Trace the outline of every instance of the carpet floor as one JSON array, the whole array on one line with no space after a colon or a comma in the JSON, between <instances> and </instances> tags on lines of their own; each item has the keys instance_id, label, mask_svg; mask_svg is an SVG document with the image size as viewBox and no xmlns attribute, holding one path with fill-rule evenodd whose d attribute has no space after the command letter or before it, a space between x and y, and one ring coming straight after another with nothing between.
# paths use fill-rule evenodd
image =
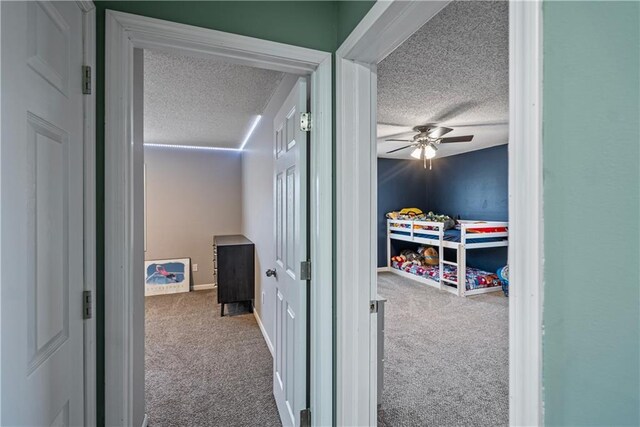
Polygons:
<instances>
[{"instance_id":1,"label":"carpet floor","mask_svg":"<svg viewBox=\"0 0 640 427\"><path fill-rule=\"evenodd\" d=\"M508 426L508 299L499 292L462 298L390 273L379 273L378 278L378 293L387 299L385 321L385 361L381 424L387 426Z\"/></svg>"},{"instance_id":2,"label":"carpet floor","mask_svg":"<svg viewBox=\"0 0 640 427\"><path fill-rule=\"evenodd\" d=\"M181 426L280 426L281 424L272 391L272 358L253 315L239 305L229 304L225 309L231 315L221 318L215 289L213 290L147 297L145 311L146 410L150 427Z\"/></svg>"}]
</instances>

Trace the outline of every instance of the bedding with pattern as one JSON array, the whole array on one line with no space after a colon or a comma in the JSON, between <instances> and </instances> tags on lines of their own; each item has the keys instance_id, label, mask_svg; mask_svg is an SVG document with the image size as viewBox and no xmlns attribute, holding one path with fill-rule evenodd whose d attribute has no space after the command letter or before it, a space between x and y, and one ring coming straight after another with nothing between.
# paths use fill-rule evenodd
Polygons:
<instances>
[{"instance_id":1,"label":"bedding with pattern","mask_svg":"<svg viewBox=\"0 0 640 427\"><path fill-rule=\"evenodd\" d=\"M491 273L472 267L466 267L466 290L502 286L502 283L495 273ZM427 277L439 283L439 266L420 266L409 263L401 264L393 260L392 267L420 277ZM443 264L443 272L444 278L453 281L457 280L457 267L445 264Z\"/></svg>"},{"instance_id":2,"label":"bedding with pattern","mask_svg":"<svg viewBox=\"0 0 640 427\"><path fill-rule=\"evenodd\" d=\"M426 214L417 208L405 208L400 211L395 211L389 212L385 215L388 219L397 220L425 221L434 222L442 222L445 230L453 228L456 225L455 220L448 216L443 214L437 214L431 211ZM404 228L410 228L410 224L394 224L394 226ZM430 230L436 228L429 226L416 226L413 228L421 228Z\"/></svg>"},{"instance_id":3,"label":"bedding with pattern","mask_svg":"<svg viewBox=\"0 0 640 427\"><path fill-rule=\"evenodd\" d=\"M475 238L469 237L469 234L467 234L466 243L477 243L498 242L506 240L506 237L479 237ZM452 229L444 231L443 236L443 240L447 241L456 242L461 242L461 231L458 229ZM437 234L430 234L426 231L422 230L418 230L417 227L414 227L414 236L417 237L436 239L438 238ZM472 233L476 235L481 235L482 233L478 232Z\"/></svg>"}]
</instances>

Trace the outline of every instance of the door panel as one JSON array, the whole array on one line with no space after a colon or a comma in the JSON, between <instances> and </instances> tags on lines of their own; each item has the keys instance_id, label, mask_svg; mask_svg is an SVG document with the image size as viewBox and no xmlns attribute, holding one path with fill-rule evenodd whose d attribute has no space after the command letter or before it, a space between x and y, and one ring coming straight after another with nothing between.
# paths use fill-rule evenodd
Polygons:
<instances>
[{"instance_id":1,"label":"door panel","mask_svg":"<svg viewBox=\"0 0 640 427\"><path fill-rule=\"evenodd\" d=\"M82 13L75 2L1 2L2 57L1 176L1 241L0 262L2 273L1 320L1 425L23 425L46 426L80 425L84 423L82 290L83 284L83 118L81 86L82 46Z\"/></svg>"},{"instance_id":2,"label":"door panel","mask_svg":"<svg viewBox=\"0 0 640 427\"><path fill-rule=\"evenodd\" d=\"M307 97L307 84L305 78L300 78L282 106L274 120L275 192L276 219L275 224L276 246L276 300L274 378L274 393L282 422L286 426L300 425L300 411L307 407L306 387L307 383L307 281L300 279L300 262L308 260L307 247L307 194L307 159L308 141L307 134L299 129L300 113L306 111Z\"/></svg>"},{"instance_id":3,"label":"door panel","mask_svg":"<svg viewBox=\"0 0 640 427\"><path fill-rule=\"evenodd\" d=\"M68 232L66 183L68 134L62 130L29 112L28 116L27 159L28 177L31 182L29 198L35 202L34 216L29 218L35 222L28 227L34 234L35 246L30 247L34 266L34 276L28 283L28 303L29 372L34 370L68 339L68 266L67 236Z\"/></svg>"},{"instance_id":4,"label":"door panel","mask_svg":"<svg viewBox=\"0 0 640 427\"><path fill-rule=\"evenodd\" d=\"M284 267L283 240L283 214L282 210L284 205L283 200L284 178L283 173L278 173L276 177L276 248L276 262L280 267Z\"/></svg>"},{"instance_id":5,"label":"door panel","mask_svg":"<svg viewBox=\"0 0 640 427\"><path fill-rule=\"evenodd\" d=\"M295 255L296 247L296 239L297 237L295 232L296 218L296 199L295 195L296 189L296 170L294 165L286 170L286 216L285 220L286 230L286 235L285 244L286 252L287 272L292 279L296 279L295 264L298 259Z\"/></svg>"},{"instance_id":6,"label":"door panel","mask_svg":"<svg viewBox=\"0 0 640 427\"><path fill-rule=\"evenodd\" d=\"M46 2L28 2L27 22L27 45L28 53L27 64L37 73L55 88L61 91L64 95L68 95L69 73L70 29L69 25L54 4Z\"/></svg>"}]
</instances>

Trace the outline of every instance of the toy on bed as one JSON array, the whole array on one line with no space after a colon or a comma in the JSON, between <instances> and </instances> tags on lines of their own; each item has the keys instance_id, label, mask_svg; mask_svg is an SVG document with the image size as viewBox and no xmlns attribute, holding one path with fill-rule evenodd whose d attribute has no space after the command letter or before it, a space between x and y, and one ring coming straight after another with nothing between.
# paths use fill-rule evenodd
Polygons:
<instances>
[{"instance_id":1,"label":"toy on bed","mask_svg":"<svg viewBox=\"0 0 640 427\"><path fill-rule=\"evenodd\" d=\"M439 265L439 256L438 251L434 248L430 246L420 246L417 252L422 258L423 264L428 266Z\"/></svg>"},{"instance_id":2,"label":"toy on bed","mask_svg":"<svg viewBox=\"0 0 640 427\"><path fill-rule=\"evenodd\" d=\"M400 255L391 258L392 262L395 262L403 268L409 268L412 266L422 266L422 257L417 252L407 249L400 251Z\"/></svg>"},{"instance_id":3,"label":"toy on bed","mask_svg":"<svg viewBox=\"0 0 640 427\"><path fill-rule=\"evenodd\" d=\"M440 222L444 223L444 225L443 229L446 230L454 228L456 223L454 219L453 219L447 215L441 214L436 214L431 211L426 215L426 221Z\"/></svg>"},{"instance_id":4,"label":"toy on bed","mask_svg":"<svg viewBox=\"0 0 640 427\"><path fill-rule=\"evenodd\" d=\"M421 209L415 208L404 208L399 211L393 211L386 214L387 219L400 220L424 220L427 218Z\"/></svg>"},{"instance_id":5,"label":"toy on bed","mask_svg":"<svg viewBox=\"0 0 640 427\"><path fill-rule=\"evenodd\" d=\"M386 217L393 220L402 220L423 221L438 222L443 223L443 230L446 230L454 228L456 224L455 220L447 215L441 214L436 214L431 211L429 213L425 214L417 208L406 208L399 211L387 212ZM435 228L434 226L418 224L413 224L415 229L430 230ZM405 225L399 224L395 225L402 227ZM409 225L405 226L409 228Z\"/></svg>"},{"instance_id":6,"label":"toy on bed","mask_svg":"<svg viewBox=\"0 0 640 427\"><path fill-rule=\"evenodd\" d=\"M508 297L509 291L509 269L508 265L507 265L503 267L499 269L498 268L497 275L498 277L502 283L502 289L504 293L505 296Z\"/></svg>"}]
</instances>

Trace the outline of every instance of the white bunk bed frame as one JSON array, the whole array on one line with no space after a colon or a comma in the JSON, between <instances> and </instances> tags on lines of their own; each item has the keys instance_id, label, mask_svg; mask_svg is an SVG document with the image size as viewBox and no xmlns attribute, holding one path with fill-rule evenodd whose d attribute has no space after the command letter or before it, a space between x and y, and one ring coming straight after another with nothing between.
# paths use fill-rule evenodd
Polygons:
<instances>
[{"instance_id":1,"label":"white bunk bed frame","mask_svg":"<svg viewBox=\"0 0 640 427\"><path fill-rule=\"evenodd\" d=\"M460 296L468 296L503 290L500 286L466 290L466 250L508 246L508 232L468 232L469 229L477 230L487 228L509 227L507 222L459 220L460 228L460 242L444 240L444 223L440 222L387 219L387 258L388 270L393 273ZM391 256L391 239L434 246L439 249L439 282L427 277L422 277L392 267ZM443 264L451 265L457 267L457 277L455 281L444 278ZM444 248L456 249L457 261L453 262L444 260ZM415 227L432 227L427 230ZM495 238L505 238L494 242ZM467 244L468 238L474 241ZM406 225L404 227L398 226L402 224ZM449 284L454 286L447 286L445 282Z\"/></svg>"}]
</instances>

